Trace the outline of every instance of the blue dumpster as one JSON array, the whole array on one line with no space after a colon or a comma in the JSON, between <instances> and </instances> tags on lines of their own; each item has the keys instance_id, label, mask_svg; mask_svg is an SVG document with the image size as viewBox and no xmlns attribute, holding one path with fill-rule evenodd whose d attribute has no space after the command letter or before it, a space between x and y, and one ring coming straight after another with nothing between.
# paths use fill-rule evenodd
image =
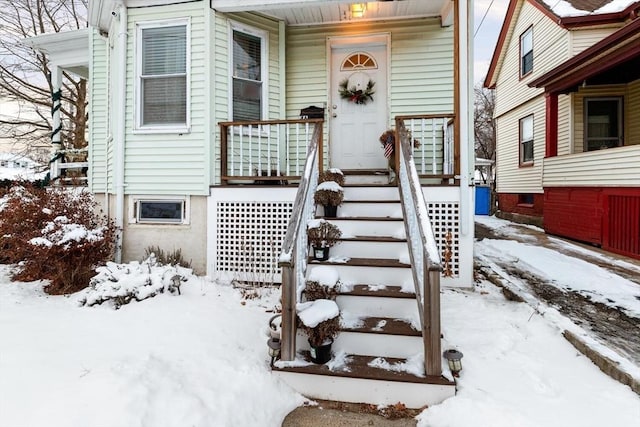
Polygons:
<instances>
[{"instance_id":1,"label":"blue dumpster","mask_svg":"<svg viewBox=\"0 0 640 427\"><path fill-rule=\"evenodd\" d=\"M475 215L489 215L490 211L490 188L486 186L475 186Z\"/></svg>"}]
</instances>

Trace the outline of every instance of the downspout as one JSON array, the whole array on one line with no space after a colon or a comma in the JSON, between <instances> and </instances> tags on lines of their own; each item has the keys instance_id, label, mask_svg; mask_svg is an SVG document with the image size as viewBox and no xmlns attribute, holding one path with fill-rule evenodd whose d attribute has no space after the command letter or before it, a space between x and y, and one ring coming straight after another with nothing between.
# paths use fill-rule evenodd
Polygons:
<instances>
[{"instance_id":1,"label":"downspout","mask_svg":"<svg viewBox=\"0 0 640 427\"><path fill-rule=\"evenodd\" d=\"M460 71L458 76L459 94L460 130L460 189L461 193L460 230L463 237L473 232L473 197L474 185L472 171L475 158L473 136L471 129L473 106L473 69L472 48L473 20L471 12L474 0L463 0L458 3L458 39L460 44L459 49L459 67Z\"/></svg>"},{"instance_id":2,"label":"downspout","mask_svg":"<svg viewBox=\"0 0 640 427\"><path fill-rule=\"evenodd\" d=\"M119 22L118 31L118 51L119 55L117 80L119 85L118 108L118 117L116 121L117 125L114 135L115 149L115 160L114 169L116 193L115 220L118 230L118 236L115 255L115 262L120 263L122 260L122 249L124 218L124 154L126 107L126 76L127 46L128 39L127 28L128 23L126 6L121 1L117 3L116 16Z\"/></svg>"}]
</instances>

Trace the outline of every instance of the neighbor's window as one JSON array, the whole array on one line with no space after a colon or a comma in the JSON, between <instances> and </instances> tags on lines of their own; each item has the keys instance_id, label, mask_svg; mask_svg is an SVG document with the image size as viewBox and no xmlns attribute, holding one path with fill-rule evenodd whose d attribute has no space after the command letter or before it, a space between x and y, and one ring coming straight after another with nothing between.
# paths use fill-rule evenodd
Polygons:
<instances>
[{"instance_id":1,"label":"neighbor's window","mask_svg":"<svg viewBox=\"0 0 640 427\"><path fill-rule=\"evenodd\" d=\"M526 193L522 193L518 195L518 204L521 205L533 205L534 203L534 195L532 194Z\"/></svg>"},{"instance_id":2,"label":"neighbor's window","mask_svg":"<svg viewBox=\"0 0 640 427\"><path fill-rule=\"evenodd\" d=\"M163 223L180 224L185 222L185 200L138 200L136 203L136 221L142 223L146 222L155 223Z\"/></svg>"},{"instance_id":3,"label":"neighbor's window","mask_svg":"<svg viewBox=\"0 0 640 427\"><path fill-rule=\"evenodd\" d=\"M585 118L584 147L584 151L590 151L621 146L623 145L623 128L622 124L623 112L623 97L613 97L611 98L585 98L584 103Z\"/></svg>"},{"instance_id":4,"label":"neighbor's window","mask_svg":"<svg viewBox=\"0 0 640 427\"><path fill-rule=\"evenodd\" d=\"M138 91L139 95L138 110L138 128L158 128L162 129L179 127L183 128L187 126L188 63L188 22L183 21L178 24L173 21L163 25L153 24L139 24L137 33L138 41Z\"/></svg>"},{"instance_id":5,"label":"neighbor's window","mask_svg":"<svg viewBox=\"0 0 640 427\"><path fill-rule=\"evenodd\" d=\"M232 28L232 113L232 121L257 121L262 119L263 113L262 108L264 96L265 69L263 69L266 46L265 42L266 33L246 29Z\"/></svg>"},{"instance_id":6,"label":"neighbor's window","mask_svg":"<svg viewBox=\"0 0 640 427\"><path fill-rule=\"evenodd\" d=\"M525 76L533 70L533 27L529 27L520 37L520 77Z\"/></svg>"},{"instance_id":7,"label":"neighbor's window","mask_svg":"<svg viewBox=\"0 0 640 427\"><path fill-rule=\"evenodd\" d=\"M533 163L534 157L534 147L533 145L534 141L533 120L534 116L530 115L519 120L519 138L520 164L529 164Z\"/></svg>"}]
</instances>

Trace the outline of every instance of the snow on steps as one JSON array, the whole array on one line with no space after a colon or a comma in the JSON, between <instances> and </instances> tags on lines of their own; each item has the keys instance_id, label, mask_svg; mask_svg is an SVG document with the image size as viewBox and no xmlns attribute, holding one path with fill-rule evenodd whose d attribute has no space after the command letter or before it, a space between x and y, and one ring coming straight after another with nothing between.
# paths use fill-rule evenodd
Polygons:
<instances>
[{"instance_id":1,"label":"snow on steps","mask_svg":"<svg viewBox=\"0 0 640 427\"><path fill-rule=\"evenodd\" d=\"M397 187L389 186L349 185L345 185L345 202L338 210L338 218L327 219L342 229L343 237L331 250L329 260L322 262L308 260L307 275L320 266L329 266L337 271L342 287L336 301L341 310L341 330L332 347L334 357L329 364L319 365L304 362L309 346L305 334L298 330L297 341L298 360L292 365L277 365L273 372L298 391L312 398L386 405L401 402L411 408L418 408L439 403L455 394L455 384L443 377L424 377L423 361L416 365L414 359L423 357L423 342L420 332L411 267L407 264L408 252L401 212ZM389 365L409 364L410 359L421 373L396 372ZM385 359L381 367L369 366L371 361ZM337 358L350 361L344 366L336 368ZM353 181L352 176L347 176L347 182Z\"/></svg>"}]
</instances>

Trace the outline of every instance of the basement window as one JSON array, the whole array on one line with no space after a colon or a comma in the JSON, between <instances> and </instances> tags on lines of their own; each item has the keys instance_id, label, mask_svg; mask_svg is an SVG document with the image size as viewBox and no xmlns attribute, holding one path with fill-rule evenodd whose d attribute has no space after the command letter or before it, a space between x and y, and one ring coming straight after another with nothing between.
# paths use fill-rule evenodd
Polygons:
<instances>
[{"instance_id":1,"label":"basement window","mask_svg":"<svg viewBox=\"0 0 640 427\"><path fill-rule=\"evenodd\" d=\"M133 215L130 222L139 223L168 224L188 224L188 198L181 197L175 198L151 198L141 197L132 199L131 206Z\"/></svg>"}]
</instances>

